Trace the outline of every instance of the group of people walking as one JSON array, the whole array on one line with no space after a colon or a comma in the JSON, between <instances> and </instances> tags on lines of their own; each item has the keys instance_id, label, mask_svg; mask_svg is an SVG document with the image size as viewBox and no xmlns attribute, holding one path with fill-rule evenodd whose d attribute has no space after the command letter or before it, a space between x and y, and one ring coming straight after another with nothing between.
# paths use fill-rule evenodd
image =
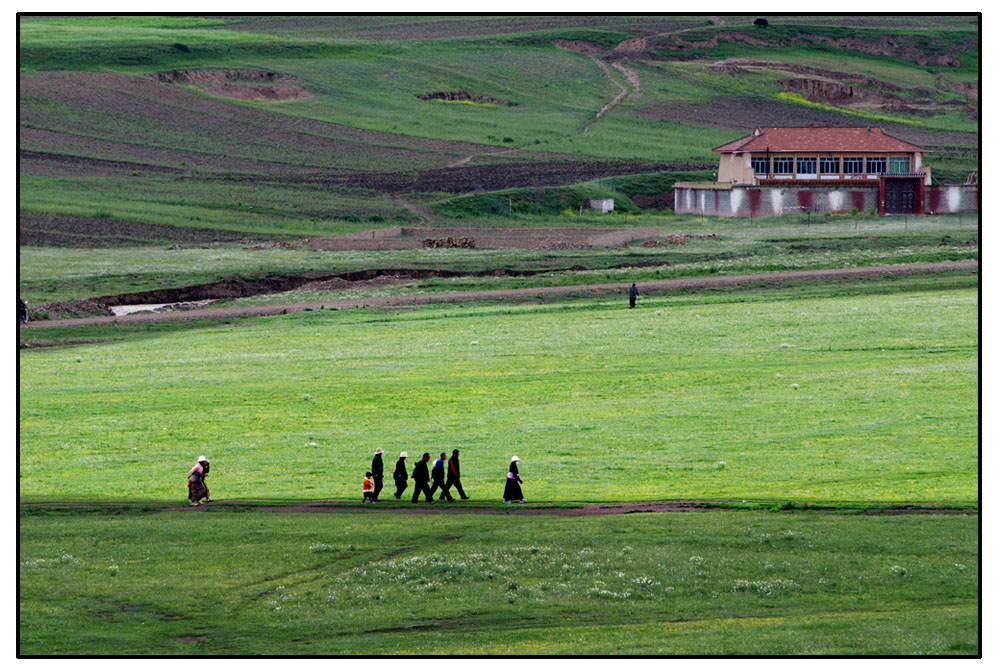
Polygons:
<instances>
[{"instance_id":1,"label":"group of people walking","mask_svg":"<svg viewBox=\"0 0 1000 669\"><path fill-rule=\"evenodd\" d=\"M396 488L394 496L398 501L408 486L408 480L412 478L415 484L411 502L417 504L422 493L429 504L434 504L434 494L440 490L439 500L455 501L450 491L453 487L463 501L471 498L466 494L461 482L460 450L453 449L450 459L444 451L429 469L430 454L425 452L409 474L406 467L407 452L401 452L392 474ZM210 467L208 457L200 456L188 474L189 503L194 506L212 502L206 480ZM362 485L363 503L376 504L383 487L384 468L382 458L384 450L379 446L375 451L370 471L366 471ZM525 502L521 487L522 480L518 470L519 458L513 455L507 473L504 492L504 503Z\"/></svg>"},{"instance_id":2,"label":"group of people walking","mask_svg":"<svg viewBox=\"0 0 1000 669\"><path fill-rule=\"evenodd\" d=\"M411 502L417 503L421 494L425 496L427 502L433 504L435 493L440 490L439 500L455 501L450 491L453 487L463 500L470 499L461 484L460 451L456 448L449 459L444 451L428 470L431 455L425 452L413 467L412 473L408 474L406 463L408 455L405 451L401 452L393 472L393 480L396 486L395 499L401 499L411 477L414 482L414 490ZM375 450L371 471L367 472L363 484L364 502L376 503L383 486L383 466L382 457L384 450L380 447Z\"/></svg>"}]
</instances>

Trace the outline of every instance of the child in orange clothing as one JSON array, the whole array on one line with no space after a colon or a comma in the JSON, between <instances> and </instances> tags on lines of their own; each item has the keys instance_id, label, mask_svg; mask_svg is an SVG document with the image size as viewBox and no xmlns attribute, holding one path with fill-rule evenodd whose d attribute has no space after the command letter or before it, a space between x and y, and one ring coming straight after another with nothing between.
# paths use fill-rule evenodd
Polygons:
<instances>
[{"instance_id":1,"label":"child in orange clothing","mask_svg":"<svg viewBox=\"0 0 1000 669\"><path fill-rule=\"evenodd\" d=\"M363 503L368 502L374 505L373 490L374 483L372 478L372 474L370 471L365 473L365 478L363 481Z\"/></svg>"}]
</instances>

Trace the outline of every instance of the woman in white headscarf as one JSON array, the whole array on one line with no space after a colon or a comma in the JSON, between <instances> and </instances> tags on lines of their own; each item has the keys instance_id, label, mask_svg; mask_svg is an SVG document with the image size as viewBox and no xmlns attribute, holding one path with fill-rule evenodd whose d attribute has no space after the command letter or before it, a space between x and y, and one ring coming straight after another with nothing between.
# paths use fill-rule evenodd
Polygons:
<instances>
[{"instance_id":1,"label":"woman in white headscarf","mask_svg":"<svg viewBox=\"0 0 1000 669\"><path fill-rule=\"evenodd\" d=\"M189 503L194 506L212 501L205 479L209 472L210 464L208 459L204 456L199 456L195 466L189 472L188 476L189 498Z\"/></svg>"},{"instance_id":2,"label":"woman in white headscarf","mask_svg":"<svg viewBox=\"0 0 1000 669\"><path fill-rule=\"evenodd\" d=\"M522 483L518 470L518 464L520 460L517 456L513 456L509 467L504 494L504 503L510 503L510 501L517 501L524 503L524 499L520 484Z\"/></svg>"}]
</instances>

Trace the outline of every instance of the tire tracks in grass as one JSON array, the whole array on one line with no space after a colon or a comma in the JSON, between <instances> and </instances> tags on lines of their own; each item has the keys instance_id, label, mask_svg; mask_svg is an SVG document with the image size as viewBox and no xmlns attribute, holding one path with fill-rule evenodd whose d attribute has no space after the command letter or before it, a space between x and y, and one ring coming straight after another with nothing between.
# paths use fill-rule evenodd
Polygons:
<instances>
[{"instance_id":1,"label":"tire tracks in grass","mask_svg":"<svg viewBox=\"0 0 1000 669\"><path fill-rule=\"evenodd\" d=\"M454 541L461 537L444 536L442 537L431 537L417 544L391 550L378 549L363 551L348 549L335 555L332 559L305 567L280 573L241 587L256 588L266 585L264 589L249 596L250 601L258 602L275 593L281 588L296 587L321 580L331 571L340 572L356 567L360 564L373 563L409 554L444 543ZM337 570L338 563L342 564L343 568Z\"/></svg>"},{"instance_id":2,"label":"tire tracks in grass","mask_svg":"<svg viewBox=\"0 0 1000 669\"><path fill-rule=\"evenodd\" d=\"M609 630L635 630L664 631L668 629L695 631L702 629L716 630L725 626L780 626L790 624L826 623L854 619L873 619L906 615L933 615L946 613L975 612L979 609L974 603L892 609L868 610L824 610L785 615L765 614L760 615L736 613L685 620L665 616L657 620L645 620L634 622L614 622L610 621L567 625L565 620L556 619L520 618L514 625L502 620L492 624L489 616L416 620L411 624L394 627L366 630L361 634L430 632L443 628L464 629L466 633L514 632L533 629L548 630L564 630L575 639L582 632L605 633Z\"/></svg>"}]
</instances>

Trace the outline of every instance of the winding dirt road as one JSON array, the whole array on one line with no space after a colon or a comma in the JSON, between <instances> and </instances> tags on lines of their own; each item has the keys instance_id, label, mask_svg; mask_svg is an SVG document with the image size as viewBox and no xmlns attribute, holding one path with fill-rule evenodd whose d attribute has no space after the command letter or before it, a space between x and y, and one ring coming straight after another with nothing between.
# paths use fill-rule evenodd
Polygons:
<instances>
[{"instance_id":1,"label":"winding dirt road","mask_svg":"<svg viewBox=\"0 0 1000 669\"><path fill-rule=\"evenodd\" d=\"M60 320L32 321L19 327L30 329L92 325L105 325L168 321L230 318L250 316L271 316L280 314L322 309L335 310L366 307L381 308L468 301L525 300L561 296L592 296L625 293L628 288L627 282L614 283L542 287L519 289L471 291L385 297L373 297L314 302L306 302L259 306L234 307L161 313L139 313L116 317L94 317ZM827 281L866 277L895 276L955 271L978 270L979 261L960 261L956 262L920 263L738 275L723 275L639 282L635 282L641 294L683 289L697 289L760 284L773 285L804 281Z\"/></svg>"}]
</instances>

